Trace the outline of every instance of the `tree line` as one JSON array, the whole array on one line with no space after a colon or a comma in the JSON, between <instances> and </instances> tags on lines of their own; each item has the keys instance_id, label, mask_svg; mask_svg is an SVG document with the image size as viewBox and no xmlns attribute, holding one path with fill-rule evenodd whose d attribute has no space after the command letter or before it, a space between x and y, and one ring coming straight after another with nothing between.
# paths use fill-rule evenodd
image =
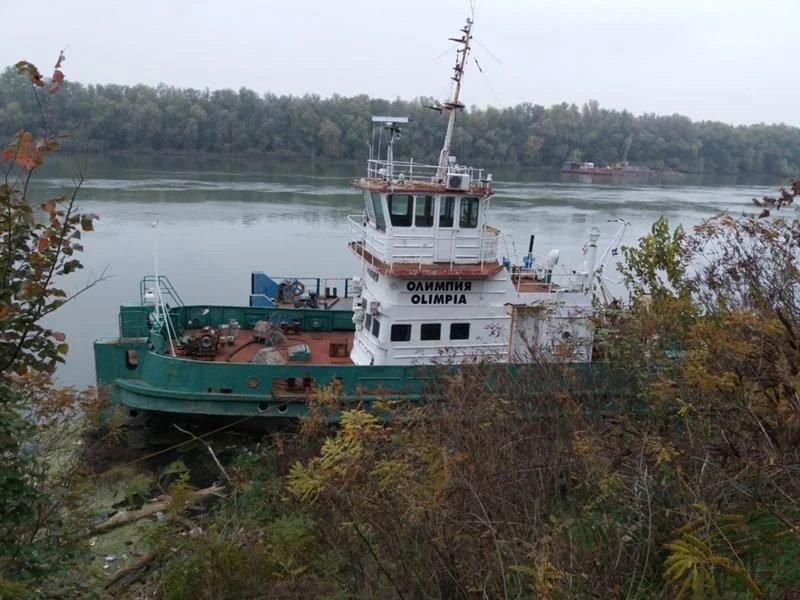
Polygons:
<instances>
[{"instance_id":1,"label":"tree line","mask_svg":"<svg viewBox=\"0 0 800 600\"><path fill-rule=\"evenodd\" d=\"M56 131L70 131L66 150L97 152L111 151L249 154L286 158L363 160L367 155L371 115L409 116L412 120L397 143L396 154L428 162L436 157L442 141L443 116L427 107L435 102L430 98L384 100L363 96L322 98L318 95L289 96L267 93L260 95L248 88L216 90L181 89L165 85L88 85L65 81L57 104L47 108L49 121ZM461 159L472 164L503 164L532 167L558 167L565 160L584 160L608 166L624 160L649 168L701 173L766 173L783 176L800 171L800 129L785 124L737 126L711 121L694 122L685 116L645 114L636 116L629 112L602 108L595 99L580 106L564 103L547 108L530 102L504 108L467 108L457 121L452 148ZM11 136L21 127L32 129L37 112L36 99L11 66L0 75L0 135Z\"/></svg>"}]
</instances>

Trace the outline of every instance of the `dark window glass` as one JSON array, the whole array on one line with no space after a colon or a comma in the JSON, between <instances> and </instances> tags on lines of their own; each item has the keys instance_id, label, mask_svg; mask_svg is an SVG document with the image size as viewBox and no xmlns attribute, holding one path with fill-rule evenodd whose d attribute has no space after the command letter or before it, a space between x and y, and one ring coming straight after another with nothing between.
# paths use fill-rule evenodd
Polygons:
<instances>
[{"instance_id":1,"label":"dark window glass","mask_svg":"<svg viewBox=\"0 0 800 600\"><path fill-rule=\"evenodd\" d=\"M364 323L364 327L368 333L371 329L372 320L372 316L368 314L365 316Z\"/></svg>"},{"instance_id":2,"label":"dark window glass","mask_svg":"<svg viewBox=\"0 0 800 600\"><path fill-rule=\"evenodd\" d=\"M372 321L372 335L377 338L379 337L380 329L380 323L378 319L374 318Z\"/></svg>"},{"instance_id":3,"label":"dark window glass","mask_svg":"<svg viewBox=\"0 0 800 600\"><path fill-rule=\"evenodd\" d=\"M387 197L387 204L391 225L397 227L406 227L411 226L412 222L413 200L413 196L405 194L389 194Z\"/></svg>"},{"instance_id":4,"label":"dark window glass","mask_svg":"<svg viewBox=\"0 0 800 600\"><path fill-rule=\"evenodd\" d=\"M377 229L381 231L385 231L386 225L385 217L381 201L381 197L379 193L372 192L372 202L374 210L375 220Z\"/></svg>"},{"instance_id":5,"label":"dark window glass","mask_svg":"<svg viewBox=\"0 0 800 600\"><path fill-rule=\"evenodd\" d=\"M391 328L391 341L398 341L402 342L409 341L411 337L411 324L394 324Z\"/></svg>"},{"instance_id":6,"label":"dark window glass","mask_svg":"<svg viewBox=\"0 0 800 600\"><path fill-rule=\"evenodd\" d=\"M434 205L434 200L432 196L417 196L415 200L415 212L414 225L417 227L433 227Z\"/></svg>"},{"instance_id":7,"label":"dark window glass","mask_svg":"<svg viewBox=\"0 0 800 600\"><path fill-rule=\"evenodd\" d=\"M422 324L420 330L420 339L424 341L439 340L441 337L441 323L428 323L426 324Z\"/></svg>"},{"instance_id":8,"label":"dark window glass","mask_svg":"<svg viewBox=\"0 0 800 600\"><path fill-rule=\"evenodd\" d=\"M470 323L454 323L450 325L450 340L464 340L469 339Z\"/></svg>"},{"instance_id":9,"label":"dark window glass","mask_svg":"<svg viewBox=\"0 0 800 600\"><path fill-rule=\"evenodd\" d=\"M479 199L474 197L469 198L462 198L460 204L461 205L459 226L463 228L476 228L478 224L478 215Z\"/></svg>"},{"instance_id":10,"label":"dark window glass","mask_svg":"<svg viewBox=\"0 0 800 600\"><path fill-rule=\"evenodd\" d=\"M440 197L439 226L440 227L452 228L454 224L454 217L455 197L452 196Z\"/></svg>"}]
</instances>

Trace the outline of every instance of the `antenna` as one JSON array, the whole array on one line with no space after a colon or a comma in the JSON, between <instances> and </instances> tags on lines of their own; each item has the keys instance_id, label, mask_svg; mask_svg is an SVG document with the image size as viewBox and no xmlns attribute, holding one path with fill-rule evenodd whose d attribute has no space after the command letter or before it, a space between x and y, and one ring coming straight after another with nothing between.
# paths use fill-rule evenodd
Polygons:
<instances>
[{"instance_id":1,"label":"antenna","mask_svg":"<svg viewBox=\"0 0 800 600\"><path fill-rule=\"evenodd\" d=\"M614 255L627 227L630 225L630 222L620 218L612 221L619 223L619 227L612 237L612 238L607 247L600 257L593 266L592 273L593 275L601 272L609 255L609 254Z\"/></svg>"},{"instance_id":2,"label":"antenna","mask_svg":"<svg viewBox=\"0 0 800 600\"><path fill-rule=\"evenodd\" d=\"M437 179L444 180L446 172L455 118L455 111L464 107L460 101L461 85L466 63L470 50L470 42L472 38L472 32L473 18L468 18L465 25L461 30L462 38L448 38L462 46L457 52L456 63L453 68L454 72L452 78L455 82L454 94L451 100L437 107L440 111L449 113L447 128L440 156L437 173Z\"/></svg>"},{"instance_id":3,"label":"antenna","mask_svg":"<svg viewBox=\"0 0 800 600\"><path fill-rule=\"evenodd\" d=\"M387 145L386 174L387 179L391 180L393 177L393 144L395 139L398 138L401 131L400 124L405 124L409 122L408 117L372 116L373 127L378 123L382 124L384 129L388 130L389 134L389 139Z\"/></svg>"}]
</instances>

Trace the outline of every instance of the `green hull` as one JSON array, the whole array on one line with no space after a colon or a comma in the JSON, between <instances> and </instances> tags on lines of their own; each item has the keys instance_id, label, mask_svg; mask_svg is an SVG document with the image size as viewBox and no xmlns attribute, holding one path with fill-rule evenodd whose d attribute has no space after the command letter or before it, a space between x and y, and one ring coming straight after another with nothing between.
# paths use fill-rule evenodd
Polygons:
<instances>
[{"instance_id":1,"label":"green hull","mask_svg":"<svg viewBox=\"0 0 800 600\"><path fill-rule=\"evenodd\" d=\"M274 365L245 363L217 363L169 357L147 350L147 338L120 340L99 340L94 344L98 383L111 385L111 397L114 402L139 410L230 416L258 415L266 417L297 417L306 414L308 401L327 385L344 405L394 398L418 400L427 387L428 379L444 369L432 367L368 367L297 364ZM128 358L130 349L136 352L136 365L131 365ZM289 381L295 382L294 387L286 386Z\"/></svg>"},{"instance_id":2,"label":"green hull","mask_svg":"<svg viewBox=\"0 0 800 600\"><path fill-rule=\"evenodd\" d=\"M386 366L324 365L299 362L278 365L205 361L170 356L163 326L154 323L152 306L123 305L120 312L120 338L96 340L94 347L96 374L100 390L110 390L110 402L126 407L131 417L143 411L235 417L296 418L308 414L310 399L324 395L332 400L328 415L331 420L336 420L341 409L358 405L370 406L381 399L415 403L436 397L442 379L458 372L454 365ZM349 331L353 329L350 310L285 309L218 306L183 306L170 310L171 325L179 335L188 321L201 313L211 324L235 319L247 330L258 321L279 318L290 322L299 320L304 331ZM494 365L480 366L488 378L499 376L522 378L527 389L537 394L555 394L567 391L603 397L611 392L607 370L600 364L550 365Z\"/></svg>"}]
</instances>

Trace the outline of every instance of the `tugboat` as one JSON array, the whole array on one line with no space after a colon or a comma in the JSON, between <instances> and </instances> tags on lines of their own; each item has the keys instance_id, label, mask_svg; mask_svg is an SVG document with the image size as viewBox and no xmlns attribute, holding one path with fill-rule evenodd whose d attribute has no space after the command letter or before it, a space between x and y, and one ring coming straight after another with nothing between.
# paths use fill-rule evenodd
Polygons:
<instances>
[{"instance_id":1,"label":"tugboat","mask_svg":"<svg viewBox=\"0 0 800 600\"><path fill-rule=\"evenodd\" d=\"M446 116L446 129L438 162L430 164L394 160L394 145L408 118L376 115L366 175L351 182L364 198L364 213L347 218L351 234L348 246L361 262L359 277L336 279L289 277L276 279L258 271L252 274L249 306L185 305L165 275L146 276L140 284L139 302L120 307L120 336L94 343L97 384L110 386L112 402L123 405L133 420L151 411L227 416L300 417L308 412L309 400L330 389L338 402L328 416L335 421L339 408L386 399L414 402L428 396L431 382L467 362L519 373L522 368L549 363L567 364L584 373L592 365L592 306L605 258L626 227L623 221L607 251L598 257L599 229L592 228L583 247L583 259L577 267L562 266L557 249L542 256L535 255L533 235L519 265L500 251L511 246L507 236L489 222L493 175L458 163L450 151L456 113L464 107L459 98L473 34L470 18L454 40L458 44L452 99L434 107Z\"/></svg>"}]
</instances>

